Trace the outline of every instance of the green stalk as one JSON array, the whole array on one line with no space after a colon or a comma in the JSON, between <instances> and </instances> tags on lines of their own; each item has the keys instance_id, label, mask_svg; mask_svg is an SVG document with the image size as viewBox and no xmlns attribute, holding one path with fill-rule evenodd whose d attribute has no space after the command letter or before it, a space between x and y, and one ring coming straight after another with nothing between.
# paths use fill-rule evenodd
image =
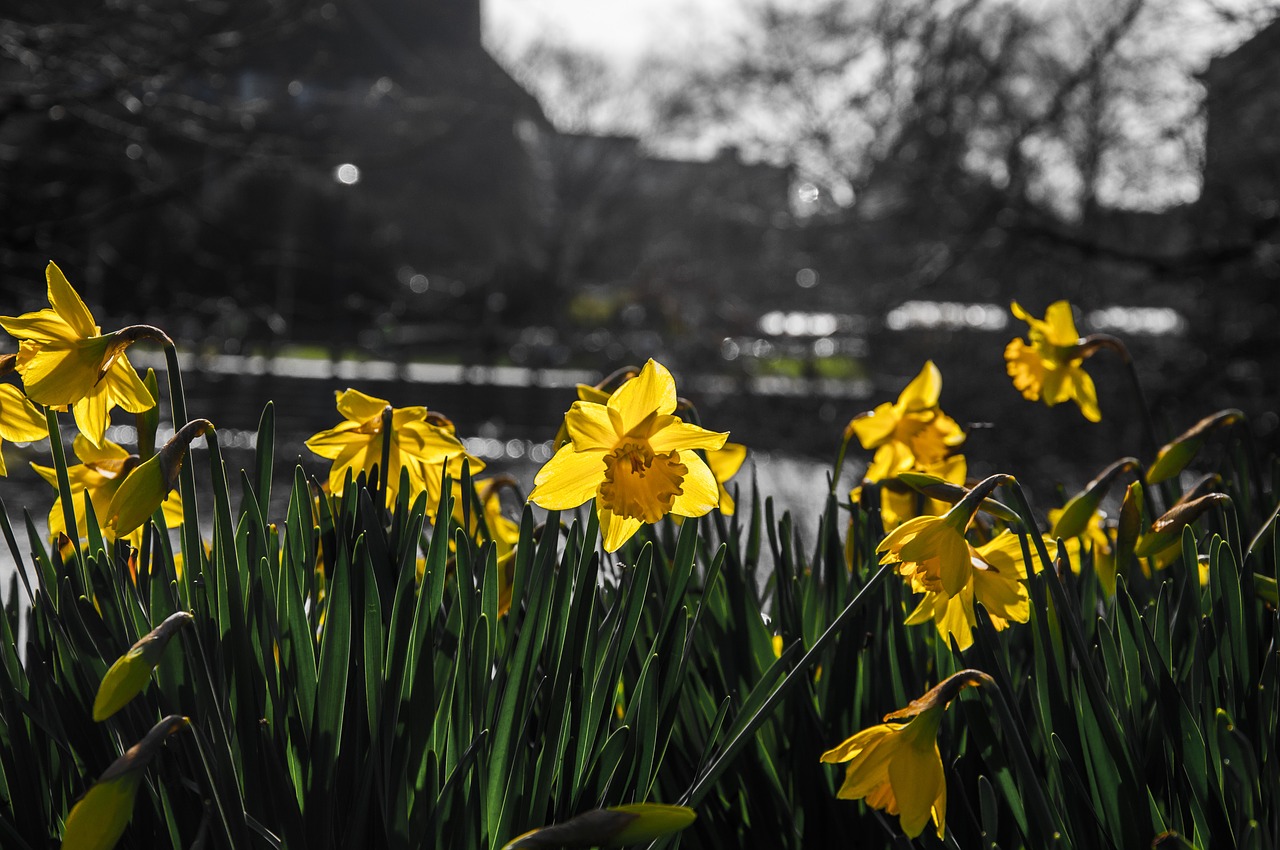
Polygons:
<instances>
[{"instance_id":1,"label":"green stalk","mask_svg":"<svg viewBox=\"0 0 1280 850\"><path fill-rule=\"evenodd\" d=\"M77 525L67 469L67 463L56 412L53 408L46 407L45 411L51 452L57 477L65 527L73 545L82 574L83 587L87 588L91 587L85 567L79 539L79 530Z\"/></svg>"},{"instance_id":2,"label":"green stalk","mask_svg":"<svg viewBox=\"0 0 1280 850\"><path fill-rule=\"evenodd\" d=\"M816 662L820 654L868 599L871 591L891 569L892 565L883 565L870 579L814 644L777 688L761 706L734 739L727 744L715 761L680 798L679 804L695 808L705 794L728 768L733 760L750 741L752 736L768 719L773 710L790 692L796 684L808 678L808 671Z\"/></svg>"},{"instance_id":3,"label":"green stalk","mask_svg":"<svg viewBox=\"0 0 1280 850\"><path fill-rule=\"evenodd\" d=\"M179 489L183 504L183 521L181 537L184 562L184 567L180 590L182 606L186 608L192 607L192 577L203 569L203 554L198 521L198 511L193 464L183 464L179 474ZM188 421L181 370L176 348L171 341L163 345L167 366L171 413L176 434Z\"/></svg>"}]
</instances>

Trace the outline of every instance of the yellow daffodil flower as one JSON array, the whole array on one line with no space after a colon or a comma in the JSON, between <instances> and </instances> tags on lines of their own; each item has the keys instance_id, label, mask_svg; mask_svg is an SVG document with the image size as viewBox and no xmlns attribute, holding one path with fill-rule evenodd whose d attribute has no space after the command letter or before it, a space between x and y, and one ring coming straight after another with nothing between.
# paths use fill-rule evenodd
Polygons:
<instances>
[{"instance_id":1,"label":"yellow daffodil flower","mask_svg":"<svg viewBox=\"0 0 1280 850\"><path fill-rule=\"evenodd\" d=\"M565 417L570 439L537 473L530 501L548 510L570 510L595 497L605 551L614 552L645 523L654 523L670 512L680 516L702 516L719 505L719 492L715 477L695 450L721 450L728 433L711 432L673 416L677 403L674 380L667 369L650 359L637 376L627 381L603 403L576 401Z\"/></svg>"},{"instance_id":2,"label":"yellow daffodil flower","mask_svg":"<svg viewBox=\"0 0 1280 850\"><path fill-rule=\"evenodd\" d=\"M83 433L74 438L73 450L82 463L67 468L77 527L82 534L87 530L84 497L86 492L104 532L110 537L115 528L106 526L113 498L124 484L128 476L138 465L138 457L109 440L103 440L100 446L94 445ZM176 493L162 503L166 527L175 527L182 522L182 506L180 498ZM49 535L55 537L61 533L70 536L65 524L60 495L54 502L48 518ZM55 469L32 464L32 468L54 488L58 487L57 473ZM136 527L121 535L137 548L141 545L142 530Z\"/></svg>"},{"instance_id":3,"label":"yellow daffodil flower","mask_svg":"<svg viewBox=\"0 0 1280 850\"><path fill-rule=\"evenodd\" d=\"M78 429L96 446L101 445L112 407L119 406L132 414L153 408L156 402L123 352L131 343L143 338L169 342L165 334L148 326L134 326L104 336L83 301L55 264L50 262L46 269L50 308L14 317L0 317L0 326L21 341L16 364L31 401L53 407L72 406Z\"/></svg>"},{"instance_id":4,"label":"yellow daffodil flower","mask_svg":"<svg viewBox=\"0 0 1280 850\"><path fill-rule=\"evenodd\" d=\"M1007 628L1010 622L1027 622L1030 614L1029 597L1024 583L1028 574L1027 566L1022 557L1020 536L1006 529L987 544L978 547L968 546L971 567L970 580L956 595L935 590L927 591L915 610L905 621L907 625L917 625L933 620L946 643L954 638L959 650L967 649L973 644L972 630L977 624L974 603L979 601L989 614L993 625L998 631ZM1046 540L1050 557L1054 556L1055 546Z\"/></svg>"},{"instance_id":5,"label":"yellow daffodil flower","mask_svg":"<svg viewBox=\"0 0 1280 850\"><path fill-rule=\"evenodd\" d=\"M2 384L0 388L0 446L7 440L17 442L33 442L47 437L47 423L44 414L27 399L18 387L10 384ZM0 476L6 476L7 472L2 453L0 453Z\"/></svg>"},{"instance_id":6,"label":"yellow daffodil flower","mask_svg":"<svg viewBox=\"0 0 1280 850\"><path fill-rule=\"evenodd\" d=\"M1078 344L1080 340L1069 303L1063 299L1050 305L1043 320L1033 317L1015 301L1011 306L1012 314L1029 324L1028 341L1014 339L1006 346L1005 356L1007 371L1017 389L1030 401L1043 400L1049 407L1068 400L1075 400L1086 419L1096 422L1101 420L1094 383L1081 366L1083 359Z\"/></svg>"},{"instance_id":7,"label":"yellow daffodil flower","mask_svg":"<svg viewBox=\"0 0 1280 850\"><path fill-rule=\"evenodd\" d=\"M928 361L917 376L904 389L895 403L882 403L872 411L851 421L848 428L858 439L864 449L875 449L876 453L864 478L869 481L879 481L915 467L926 467L937 464L964 441L966 435L955 420L940 411L939 402L942 380L940 371L932 361Z\"/></svg>"},{"instance_id":8,"label":"yellow daffodil flower","mask_svg":"<svg viewBox=\"0 0 1280 850\"><path fill-rule=\"evenodd\" d=\"M434 517L440 500L441 476L447 465L450 476L460 476L462 463L466 460L472 473L483 470L483 462L468 454L449 426L439 426L428 421L428 411L423 406L392 409L388 469L383 477L390 502L395 501L403 468L408 471L412 493L427 491L427 515ZM383 444L383 412L390 407L388 402L351 389L335 393L338 411L345 419L333 428L318 433L306 441L307 447L317 455L333 461L329 477L330 493L341 496L348 470L355 478L361 473L369 474L381 463Z\"/></svg>"},{"instance_id":9,"label":"yellow daffodil flower","mask_svg":"<svg viewBox=\"0 0 1280 850\"><path fill-rule=\"evenodd\" d=\"M972 510L963 511L958 504L942 516L919 516L904 522L887 535L876 549L881 555L880 564L896 564L895 569L918 592L941 592L949 596L957 595L970 583L972 576L972 562L964 532L973 515Z\"/></svg>"},{"instance_id":10,"label":"yellow daffodil flower","mask_svg":"<svg viewBox=\"0 0 1280 850\"><path fill-rule=\"evenodd\" d=\"M964 670L952 676L903 709L886 715L883 723L861 731L820 756L823 763L849 763L844 780L837 793L839 799L864 799L867 805L898 817L903 833L912 838L919 836L932 818L939 839L945 837L946 781L937 739L943 712L950 701L965 687L989 683L991 678L977 670Z\"/></svg>"}]
</instances>

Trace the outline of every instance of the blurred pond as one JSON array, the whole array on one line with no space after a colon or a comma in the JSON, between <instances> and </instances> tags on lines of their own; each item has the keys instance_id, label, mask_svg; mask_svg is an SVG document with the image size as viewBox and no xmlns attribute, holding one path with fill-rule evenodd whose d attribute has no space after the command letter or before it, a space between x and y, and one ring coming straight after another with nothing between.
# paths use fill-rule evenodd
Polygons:
<instances>
[{"instance_id":1,"label":"blurred pond","mask_svg":"<svg viewBox=\"0 0 1280 850\"><path fill-rule=\"evenodd\" d=\"M232 505L239 505L239 469L252 467L260 415L271 400L276 417L276 473L269 516L283 521L294 467L324 480L329 462L310 454L303 443L307 437L338 422L333 393L353 385L398 407L421 404L452 418L468 450L487 464L483 475L506 473L516 478L524 494L530 492L537 469L552 455L552 439L566 410L576 398L575 383L597 381L601 376L583 371L249 357L185 358L183 373L188 411L214 421L232 485ZM746 443L752 451L733 483L741 488L740 502L748 506L753 475L763 498L773 498L777 517L789 509L796 516L796 531L807 544L814 538L843 424L857 410L869 388L863 384L807 379L775 378L735 379L718 376L692 376L681 384L681 391L696 398L703 426L731 431L731 440ZM28 544L23 509L28 509L41 536L55 493L30 468L29 461L50 465L47 443L4 446L10 475L0 487L19 550L26 557ZM192 458L199 488L208 487L208 453L201 438L193 447ZM137 443L134 427L116 423L108 430L107 438L129 447ZM163 359L146 351L130 357L138 368L155 367L164 385ZM839 492L847 494L864 468L853 459L845 467ZM0 549L0 580L7 582L15 560L7 545ZM63 440L69 450L76 432L66 416ZM162 421L160 441L172 433L171 425Z\"/></svg>"}]
</instances>

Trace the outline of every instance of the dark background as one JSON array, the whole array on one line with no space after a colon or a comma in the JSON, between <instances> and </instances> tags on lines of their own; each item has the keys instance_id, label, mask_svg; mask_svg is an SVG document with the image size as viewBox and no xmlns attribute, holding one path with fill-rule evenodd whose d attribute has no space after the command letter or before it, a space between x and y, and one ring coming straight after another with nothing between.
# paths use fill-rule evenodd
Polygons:
<instances>
[{"instance_id":1,"label":"dark background","mask_svg":"<svg viewBox=\"0 0 1280 850\"><path fill-rule=\"evenodd\" d=\"M754 36L714 62L664 63L627 82L642 129L630 134L591 117L592 103L619 103L601 61L546 44L499 63L483 46L479 0L40 2L10 0L0 24L0 297L9 315L44 304L43 265L55 259L107 329L142 320L165 328L192 358L189 409L225 428L253 430L265 398L278 398L287 453L335 419L331 391L352 384L400 405L424 404L454 417L462 434L544 441L573 397L570 380L656 357L672 368L706 423L758 449L829 460L847 418L895 395L930 357L944 372L943 408L962 423L976 423L965 450L974 476L998 470L1076 486L1114 458L1143 451L1134 393L1119 360L1105 351L1086 363L1099 386L1103 423L1088 424L1071 404L1053 409L1023 401L1005 377L1002 348L1025 329L1006 314L1013 298L1038 315L1059 297L1076 304L1081 332L1109 331L1128 341L1164 439L1223 406L1242 407L1259 441L1276 444L1280 330L1280 26L1268 4L1220 18L1247 36L1180 81L1192 106L1163 109L1164 60L1183 49L1177 39L1139 50L1151 3L1106 4L1063 36L1016 3L820 3L753 6ZM1182 145L1198 194L1117 206L1114 184L1155 152ZM404 363L516 367L503 387L484 369L466 369L450 380L409 381ZM392 374L326 367L310 379L277 357L395 362ZM653 141L684 136L724 141L710 158L678 158ZM550 79L575 102L544 105ZM1133 133L1133 122L1164 114L1167 126Z\"/></svg>"}]
</instances>

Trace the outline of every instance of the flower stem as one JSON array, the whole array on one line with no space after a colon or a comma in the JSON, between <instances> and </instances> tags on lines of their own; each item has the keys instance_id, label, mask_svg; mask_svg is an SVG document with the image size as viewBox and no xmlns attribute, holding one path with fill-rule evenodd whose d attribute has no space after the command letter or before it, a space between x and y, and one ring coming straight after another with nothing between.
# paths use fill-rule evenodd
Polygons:
<instances>
[{"instance_id":1,"label":"flower stem","mask_svg":"<svg viewBox=\"0 0 1280 850\"><path fill-rule=\"evenodd\" d=\"M49 443L58 482L58 487L63 514L65 528L77 555L77 561L83 565L73 499L70 487L65 451L62 441L56 411L50 407L45 407ZM84 587L90 588L86 572Z\"/></svg>"},{"instance_id":2,"label":"flower stem","mask_svg":"<svg viewBox=\"0 0 1280 850\"><path fill-rule=\"evenodd\" d=\"M1107 334L1093 334L1080 341L1079 345L1082 355L1086 357L1099 348L1107 348L1118 355L1125 366L1139 406L1146 444L1146 455L1149 461L1154 461L1161 443L1157 438L1150 408L1133 359L1123 341L1117 337Z\"/></svg>"}]
</instances>

